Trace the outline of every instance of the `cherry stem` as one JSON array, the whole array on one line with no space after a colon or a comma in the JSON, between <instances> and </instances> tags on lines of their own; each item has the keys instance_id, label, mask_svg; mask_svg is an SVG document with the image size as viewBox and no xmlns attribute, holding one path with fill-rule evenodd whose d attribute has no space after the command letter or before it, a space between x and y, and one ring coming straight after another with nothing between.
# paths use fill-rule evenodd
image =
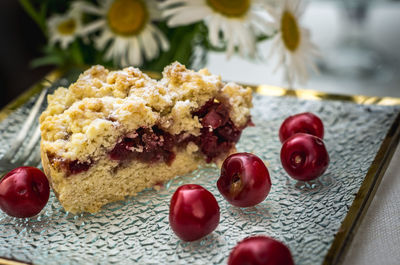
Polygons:
<instances>
[{"instance_id":1,"label":"cherry stem","mask_svg":"<svg viewBox=\"0 0 400 265\"><path fill-rule=\"evenodd\" d=\"M242 187L242 182L240 174L236 173L232 178L232 180L230 188L230 194L235 195L239 193Z\"/></svg>"},{"instance_id":2,"label":"cherry stem","mask_svg":"<svg viewBox=\"0 0 400 265\"><path fill-rule=\"evenodd\" d=\"M295 159L294 159L296 164L300 164L302 161L302 157L300 155L296 155Z\"/></svg>"}]
</instances>

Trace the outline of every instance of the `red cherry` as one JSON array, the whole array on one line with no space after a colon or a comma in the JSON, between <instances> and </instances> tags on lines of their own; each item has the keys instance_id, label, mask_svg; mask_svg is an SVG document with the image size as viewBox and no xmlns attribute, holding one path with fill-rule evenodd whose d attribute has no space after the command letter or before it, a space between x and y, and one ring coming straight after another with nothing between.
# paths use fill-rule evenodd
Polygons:
<instances>
[{"instance_id":1,"label":"red cherry","mask_svg":"<svg viewBox=\"0 0 400 265\"><path fill-rule=\"evenodd\" d=\"M309 134L314 135L322 139L324 135L324 129L323 124L320 118L313 114L308 112L302 113L291 116L285 119L281 126L279 130L279 138L282 143L287 139L294 134L299 133L305 133Z\"/></svg>"},{"instance_id":2,"label":"red cherry","mask_svg":"<svg viewBox=\"0 0 400 265\"><path fill-rule=\"evenodd\" d=\"M228 202L237 207L251 207L263 201L267 196L271 187L271 182L268 170L261 159L254 155L249 153L237 153L229 156L223 163L220 177L217 182L218 189Z\"/></svg>"},{"instance_id":3,"label":"red cherry","mask_svg":"<svg viewBox=\"0 0 400 265\"><path fill-rule=\"evenodd\" d=\"M191 184L187 184L179 187L175 192L172 197L170 204L169 219L170 225L172 229L178 237L185 241L193 241L201 238L209 234L218 226L220 218L220 208L214 196L206 189L199 185Z\"/></svg>"},{"instance_id":4,"label":"red cherry","mask_svg":"<svg viewBox=\"0 0 400 265\"><path fill-rule=\"evenodd\" d=\"M218 104L211 108L209 112L202 118L201 122L204 128L205 127L210 127L213 129L215 129L224 125L228 122L229 116L228 110L222 104Z\"/></svg>"},{"instance_id":5,"label":"red cherry","mask_svg":"<svg viewBox=\"0 0 400 265\"><path fill-rule=\"evenodd\" d=\"M231 252L228 261L228 265L241 265L245 264L248 265L295 265L290 251L287 246L280 242L272 238L265 236L254 236L245 239L238 243L235 247Z\"/></svg>"},{"instance_id":6,"label":"red cherry","mask_svg":"<svg viewBox=\"0 0 400 265\"><path fill-rule=\"evenodd\" d=\"M23 218L24 217L30 217L39 213L44 207L48 201L50 192L49 183L44 173L39 169L32 167L19 167L6 174L0 182L0 208L6 213L11 216Z\"/></svg>"},{"instance_id":7,"label":"red cherry","mask_svg":"<svg viewBox=\"0 0 400 265\"><path fill-rule=\"evenodd\" d=\"M330 161L328 153L322 140L315 136L303 133L299 133L292 136L283 143L280 155L283 167L290 176L296 180L307 181L315 179L324 173L328 166Z\"/></svg>"}]
</instances>

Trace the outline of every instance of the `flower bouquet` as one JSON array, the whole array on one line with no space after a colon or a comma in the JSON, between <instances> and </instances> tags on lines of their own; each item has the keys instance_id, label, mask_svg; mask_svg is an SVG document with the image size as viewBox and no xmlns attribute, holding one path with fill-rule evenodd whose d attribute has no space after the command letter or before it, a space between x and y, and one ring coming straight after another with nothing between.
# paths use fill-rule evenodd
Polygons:
<instances>
[{"instance_id":1,"label":"flower bouquet","mask_svg":"<svg viewBox=\"0 0 400 265\"><path fill-rule=\"evenodd\" d=\"M39 1L19 0L26 11L38 25L49 41L43 51L44 57L32 61L33 66L52 64L61 67L100 64L113 68L123 67L132 65L146 70L159 71L173 61L178 61L193 68L199 68L205 64L208 51L225 52L228 59L235 53L252 60L265 52L257 49L257 43L264 41L272 41L272 49L266 53L269 57L278 56L278 68L283 67L290 86L295 82L304 83L307 79L309 66L315 68L312 58L319 54L316 46L310 41L310 32L301 26L299 21L305 9L305 4L300 0L175 0L90 0L86 1L80 0L69 1L53 0Z\"/></svg>"}]
</instances>

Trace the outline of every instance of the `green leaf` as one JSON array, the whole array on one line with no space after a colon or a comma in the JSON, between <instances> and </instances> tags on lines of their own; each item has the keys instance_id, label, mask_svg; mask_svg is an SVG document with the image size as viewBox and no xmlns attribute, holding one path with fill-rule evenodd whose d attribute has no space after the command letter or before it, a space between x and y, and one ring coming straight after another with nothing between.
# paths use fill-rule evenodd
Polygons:
<instances>
[{"instance_id":1,"label":"green leaf","mask_svg":"<svg viewBox=\"0 0 400 265\"><path fill-rule=\"evenodd\" d=\"M175 50L176 50L174 55L172 61L177 61L182 63L183 64L189 64L193 49L193 44L194 46L193 39L195 32L193 31L184 35L179 43L178 42Z\"/></svg>"},{"instance_id":2,"label":"green leaf","mask_svg":"<svg viewBox=\"0 0 400 265\"><path fill-rule=\"evenodd\" d=\"M30 66L33 68L46 65L55 65L59 66L63 65L64 61L63 58L60 57L56 55L51 55L47 56L35 59L31 61Z\"/></svg>"},{"instance_id":3,"label":"green leaf","mask_svg":"<svg viewBox=\"0 0 400 265\"><path fill-rule=\"evenodd\" d=\"M78 41L75 40L70 46L70 51L71 57L74 63L78 65L82 65L84 64L84 60L83 55L81 51L81 48L78 42Z\"/></svg>"},{"instance_id":4,"label":"green leaf","mask_svg":"<svg viewBox=\"0 0 400 265\"><path fill-rule=\"evenodd\" d=\"M197 33L196 25L183 26L176 28L168 28L165 23L159 23L159 27L169 39L170 49L167 51L161 52L159 56L154 60L145 63L142 67L143 69L155 71L160 72L164 69L164 67L174 61L178 61L190 67L191 58L194 45L194 39Z\"/></svg>"},{"instance_id":5,"label":"green leaf","mask_svg":"<svg viewBox=\"0 0 400 265\"><path fill-rule=\"evenodd\" d=\"M28 14L36 23L42 31L45 36L47 36L46 20L45 15L45 11L43 11L43 5L40 13L37 12L29 0L19 0L20 3L23 8Z\"/></svg>"}]
</instances>

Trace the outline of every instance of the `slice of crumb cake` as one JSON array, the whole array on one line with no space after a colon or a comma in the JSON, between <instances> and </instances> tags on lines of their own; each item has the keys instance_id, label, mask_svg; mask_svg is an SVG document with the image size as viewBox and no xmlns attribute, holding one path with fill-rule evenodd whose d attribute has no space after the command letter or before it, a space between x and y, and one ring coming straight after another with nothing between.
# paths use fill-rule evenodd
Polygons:
<instances>
[{"instance_id":1,"label":"slice of crumb cake","mask_svg":"<svg viewBox=\"0 0 400 265\"><path fill-rule=\"evenodd\" d=\"M165 68L162 79L158 81L150 78L136 68L131 67L118 71L110 71L101 66L94 66L81 74L78 80L67 88L61 87L48 97L49 105L40 117L41 135L41 154L43 167L57 197L65 209L73 213L84 212L97 212L105 204L131 196L144 189L191 171L204 163L217 163L233 152L243 130L250 122L250 111L252 95L252 90L233 83L222 83L219 76L210 74L205 68L197 72L186 69L184 65L174 63Z\"/></svg>"}]
</instances>

